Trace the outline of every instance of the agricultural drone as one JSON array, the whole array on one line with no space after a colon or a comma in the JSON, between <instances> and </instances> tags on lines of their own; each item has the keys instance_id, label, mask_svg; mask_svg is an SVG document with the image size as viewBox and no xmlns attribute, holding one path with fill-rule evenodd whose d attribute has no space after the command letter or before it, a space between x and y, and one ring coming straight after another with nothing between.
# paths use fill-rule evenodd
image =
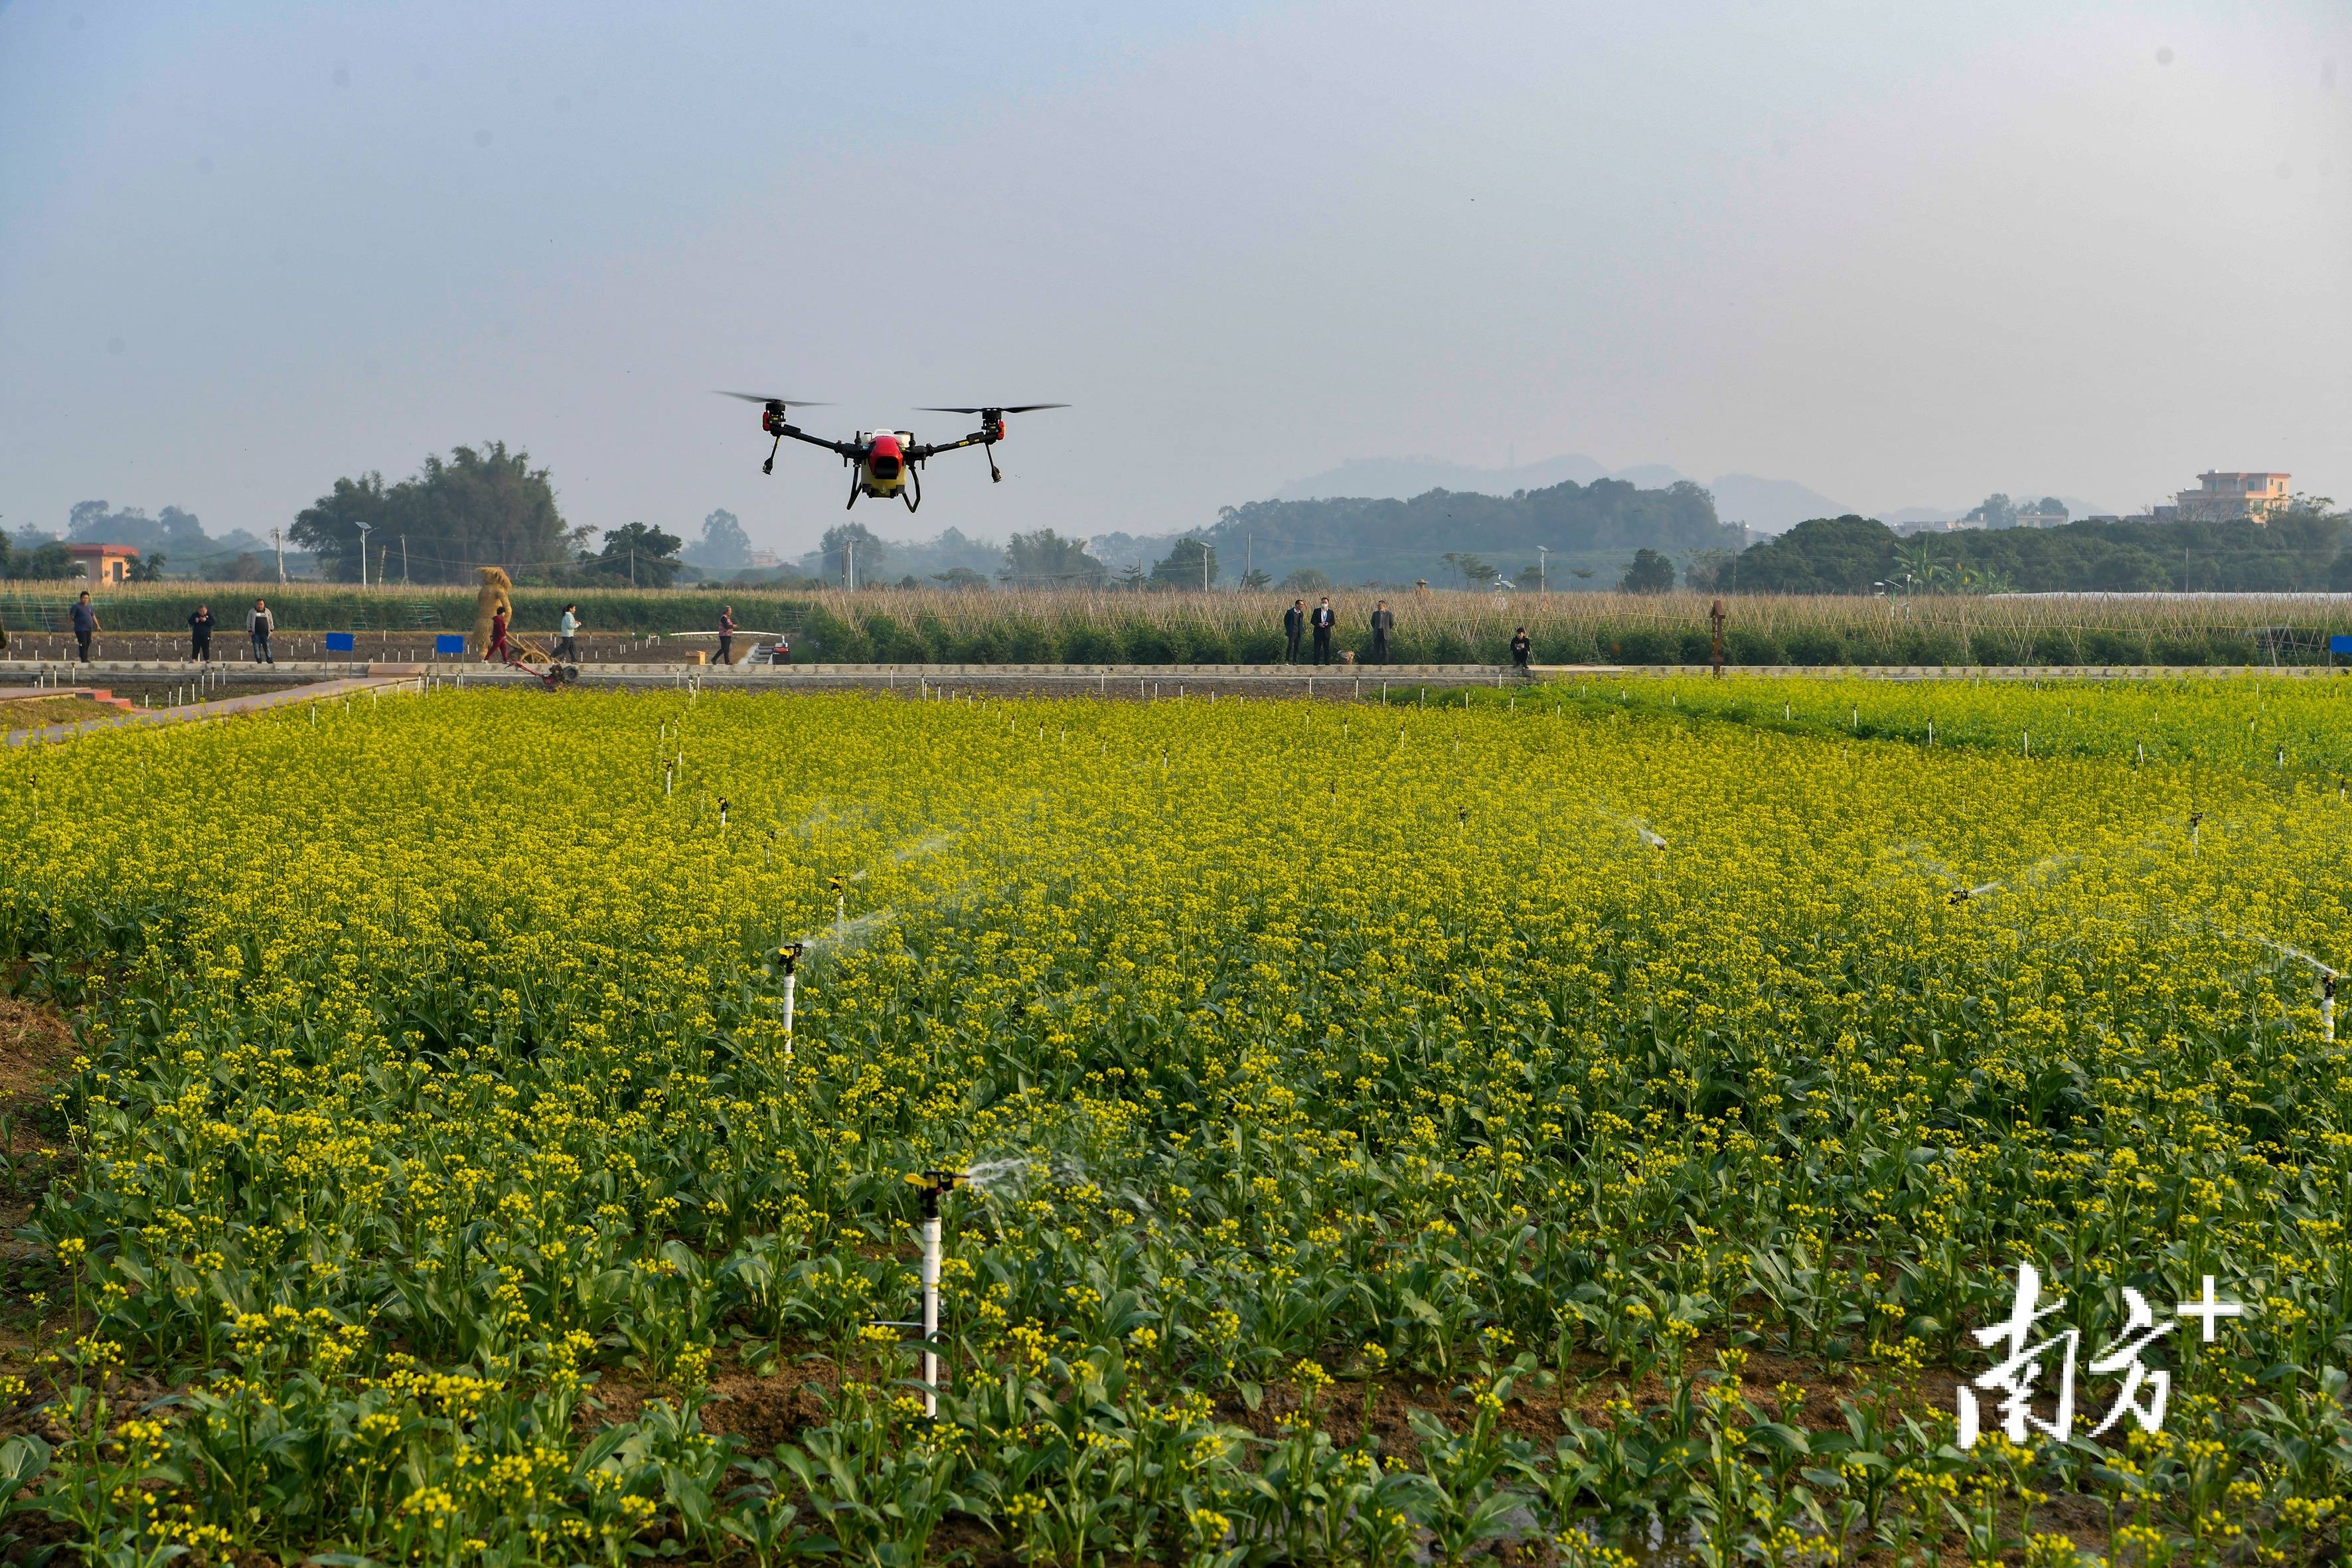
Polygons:
<instances>
[{"instance_id":1,"label":"agricultural drone","mask_svg":"<svg viewBox=\"0 0 2352 1568\"><path fill-rule=\"evenodd\" d=\"M771 455L762 464L762 473L772 473L782 439L788 438L836 452L854 473L846 506L853 506L861 496L879 500L898 496L911 513L920 507L919 468L930 456L978 445L987 453L992 482L1003 478L993 458L992 446L1005 439L1008 415L1068 406L1062 404L970 407L927 408L921 411L978 415L982 428L958 440L938 444L921 443L908 430L856 431L850 439L840 442L807 433L788 420L789 408L828 405L738 392L721 392L726 395L762 405L761 429L772 437Z\"/></svg>"}]
</instances>

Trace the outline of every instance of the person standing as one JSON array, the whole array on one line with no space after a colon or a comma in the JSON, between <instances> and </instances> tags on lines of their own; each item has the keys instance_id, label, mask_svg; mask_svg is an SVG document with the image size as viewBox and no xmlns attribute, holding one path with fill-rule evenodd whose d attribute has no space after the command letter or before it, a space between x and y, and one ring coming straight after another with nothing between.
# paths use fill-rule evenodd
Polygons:
<instances>
[{"instance_id":1,"label":"person standing","mask_svg":"<svg viewBox=\"0 0 2352 1568\"><path fill-rule=\"evenodd\" d=\"M494 611L488 641L483 655L484 661L488 661L495 656L500 662L510 662L512 657L509 644L509 607L502 605Z\"/></svg>"},{"instance_id":2,"label":"person standing","mask_svg":"<svg viewBox=\"0 0 2352 1568\"><path fill-rule=\"evenodd\" d=\"M1286 662L1295 664L1299 661L1302 636L1307 618L1303 598L1298 598L1284 615L1284 623L1286 647Z\"/></svg>"},{"instance_id":3,"label":"person standing","mask_svg":"<svg viewBox=\"0 0 2352 1568\"><path fill-rule=\"evenodd\" d=\"M89 592L84 589L71 609L71 628L78 646L79 662L90 662L93 637L101 628Z\"/></svg>"},{"instance_id":4,"label":"person standing","mask_svg":"<svg viewBox=\"0 0 2352 1568\"><path fill-rule=\"evenodd\" d=\"M1523 626L1517 627L1509 646L1511 660L1516 671L1523 676L1530 674L1531 639Z\"/></svg>"},{"instance_id":5,"label":"person standing","mask_svg":"<svg viewBox=\"0 0 2352 1568\"><path fill-rule=\"evenodd\" d=\"M1319 667L1328 661L1332 651L1332 631L1337 618L1328 595L1321 598L1311 617L1313 631L1313 662Z\"/></svg>"},{"instance_id":6,"label":"person standing","mask_svg":"<svg viewBox=\"0 0 2352 1568\"><path fill-rule=\"evenodd\" d=\"M1385 598L1378 601L1370 617L1370 626L1372 634L1371 661L1378 664L1385 664L1389 661L1391 640L1395 623L1394 614L1387 605Z\"/></svg>"},{"instance_id":7,"label":"person standing","mask_svg":"<svg viewBox=\"0 0 2352 1568\"><path fill-rule=\"evenodd\" d=\"M557 659L576 662L578 658L575 641L580 623L576 612L576 604L566 604L559 619L557 647L555 651Z\"/></svg>"},{"instance_id":8,"label":"person standing","mask_svg":"<svg viewBox=\"0 0 2352 1568\"><path fill-rule=\"evenodd\" d=\"M274 630L274 616L264 599L257 598L254 608L248 615L248 633L251 644L252 662L275 665L269 640Z\"/></svg>"},{"instance_id":9,"label":"person standing","mask_svg":"<svg viewBox=\"0 0 2352 1568\"><path fill-rule=\"evenodd\" d=\"M191 651L189 656L191 662L211 662L210 644L214 623L214 616L207 605L200 605L188 618L191 638Z\"/></svg>"},{"instance_id":10,"label":"person standing","mask_svg":"<svg viewBox=\"0 0 2352 1568\"><path fill-rule=\"evenodd\" d=\"M721 665L730 664L732 637L737 626L730 606L723 606L719 624L719 632L717 662Z\"/></svg>"}]
</instances>

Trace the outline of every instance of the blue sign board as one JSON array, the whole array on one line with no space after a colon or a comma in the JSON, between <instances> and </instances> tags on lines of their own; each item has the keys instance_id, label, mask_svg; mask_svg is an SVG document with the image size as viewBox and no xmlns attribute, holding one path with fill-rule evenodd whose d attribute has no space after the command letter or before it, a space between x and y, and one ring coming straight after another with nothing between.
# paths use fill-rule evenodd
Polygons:
<instances>
[{"instance_id":1,"label":"blue sign board","mask_svg":"<svg viewBox=\"0 0 2352 1568\"><path fill-rule=\"evenodd\" d=\"M465 652L465 637L461 634L436 634L435 640L435 652L436 656L462 656Z\"/></svg>"},{"instance_id":2,"label":"blue sign board","mask_svg":"<svg viewBox=\"0 0 2352 1568\"><path fill-rule=\"evenodd\" d=\"M348 632L329 632L325 638L325 649L330 652L352 652L355 650L355 634Z\"/></svg>"},{"instance_id":3,"label":"blue sign board","mask_svg":"<svg viewBox=\"0 0 2352 1568\"><path fill-rule=\"evenodd\" d=\"M2352 636L2337 634L2330 636L2328 651L2332 654L2352 654Z\"/></svg>"}]
</instances>

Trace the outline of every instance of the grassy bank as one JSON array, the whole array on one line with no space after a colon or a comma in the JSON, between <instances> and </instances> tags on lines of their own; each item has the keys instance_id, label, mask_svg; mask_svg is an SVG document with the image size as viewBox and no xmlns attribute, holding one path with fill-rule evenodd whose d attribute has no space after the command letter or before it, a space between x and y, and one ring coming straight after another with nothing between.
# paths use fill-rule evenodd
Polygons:
<instances>
[{"instance_id":1,"label":"grassy bank","mask_svg":"<svg viewBox=\"0 0 2352 1568\"><path fill-rule=\"evenodd\" d=\"M723 602L747 631L789 631L802 659L926 662L1274 662L1283 656L1281 595L881 590L801 593L524 589L515 592L520 628L544 636L568 602L593 632L671 634L710 630ZM2278 596L2222 601L2120 596L2104 599L1876 598L1754 595L1727 598L1727 658L1735 665L2322 663L2330 631L2352 631L2352 604ZM1512 596L1441 591L1393 598L1398 623L1392 655L1398 662L1498 662L1517 625L1529 628L1538 662L1687 663L1706 660L1710 648L1706 596L1584 593ZM461 631L472 626L473 595L458 589L175 583L114 587L100 602L110 631L177 630L194 604L207 601L233 634L257 591L268 596L283 631ZM15 629L61 625L63 593L0 595L0 620ZM1338 647L1369 655L1370 594L1337 594Z\"/></svg>"}]
</instances>

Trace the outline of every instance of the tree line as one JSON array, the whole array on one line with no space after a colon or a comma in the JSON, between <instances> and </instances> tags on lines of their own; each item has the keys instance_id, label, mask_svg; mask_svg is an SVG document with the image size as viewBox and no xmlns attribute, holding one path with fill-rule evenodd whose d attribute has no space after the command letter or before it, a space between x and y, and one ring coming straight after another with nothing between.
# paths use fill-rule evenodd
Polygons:
<instances>
[{"instance_id":1,"label":"tree line","mask_svg":"<svg viewBox=\"0 0 2352 1568\"><path fill-rule=\"evenodd\" d=\"M1814 594L2050 592L2352 592L2352 521L2326 497L2303 497L2265 521L2073 521L2051 528L1977 529L1903 538L1879 521L1855 515L1809 521L1742 552L1691 586L1744 593Z\"/></svg>"}]
</instances>

